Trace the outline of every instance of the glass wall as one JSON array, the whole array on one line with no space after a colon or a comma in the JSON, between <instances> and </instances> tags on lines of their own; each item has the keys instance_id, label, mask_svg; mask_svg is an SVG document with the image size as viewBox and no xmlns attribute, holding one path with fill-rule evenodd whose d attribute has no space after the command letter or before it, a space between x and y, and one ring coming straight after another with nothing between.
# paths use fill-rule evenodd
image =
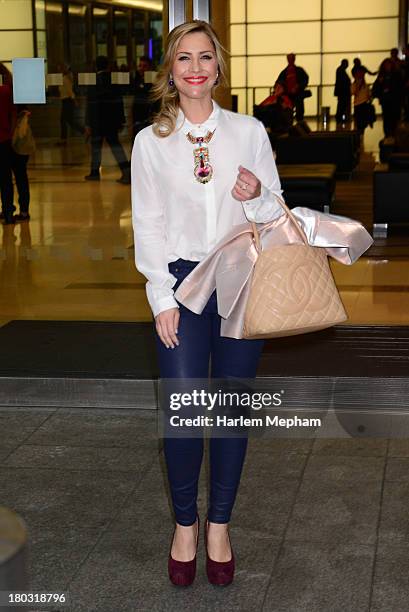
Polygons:
<instances>
[{"instance_id":1,"label":"glass wall","mask_svg":"<svg viewBox=\"0 0 409 612\"><path fill-rule=\"evenodd\" d=\"M271 3L264 0L230 0L231 74L232 93L238 95L240 112L252 113L253 104L261 101L267 96L279 73L286 65L286 54L293 51L297 56L296 63L304 68L309 75L309 87L313 97L305 99L306 115L317 115L321 105L331 106L331 113L335 111L336 101L333 95L336 68L344 57L348 59L351 67L353 58L360 57L362 63L372 71L376 71L381 61L388 55L391 48L398 46L399 22L399 0L306 0L275 0Z\"/></svg>"},{"instance_id":2,"label":"glass wall","mask_svg":"<svg viewBox=\"0 0 409 612\"><path fill-rule=\"evenodd\" d=\"M129 13L122 10L115 9L114 14L114 36L113 40L114 56L114 60L118 69L120 70L124 68L127 69L129 64L128 59L129 26Z\"/></svg>"},{"instance_id":3,"label":"glass wall","mask_svg":"<svg viewBox=\"0 0 409 612\"><path fill-rule=\"evenodd\" d=\"M47 54L50 58L48 65L49 72L55 72L60 71L65 59L65 46L66 42L65 39L64 24L63 5L60 3L47 2L46 7L46 22L47 44Z\"/></svg>"},{"instance_id":4,"label":"glass wall","mask_svg":"<svg viewBox=\"0 0 409 612\"><path fill-rule=\"evenodd\" d=\"M109 11L107 7L99 6L92 6L92 13L93 35L93 59L100 55L109 56L110 54L108 48L109 24L109 17L108 15Z\"/></svg>"},{"instance_id":5,"label":"glass wall","mask_svg":"<svg viewBox=\"0 0 409 612\"><path fill-rule=\"evenodd\" d=\"M149 32L148 49L146 54L153 60L154 65L158 65L161 61L162 55L163 25L163 22L161 14L152 12L149 12Z\"/></svg>"},{"instance_id":6,"label":"glass wall","mask_svg":"<svg viewBox=\"0 0 409 612\"><path fill-rule=\"evenodd\" d=\"M133 14L133 48L135 63L136 67L138 65L138 61L140 57L146 55L145 46L146 41L145 37L146 23L146 15L144 11L140 10L135 10Z\"/></svg>"},{"instance_id":7,"label":"glass wall","mask_svg":"<svg viewBox=\"0 0 409 612\"><path fill-rule=\"evenodd\" d=\"M137 74L140 58L147 55L152 61L152 70L156 70L162 56L163 24L163 7L158 0L131 0L127 2L119 0L0 0L0 60L12 71L12 58L44 57L47 81L47 104L36 106L31 119L33 130L37 137L57 139L60 131L61 97L67 92L64 88L63 66L69 66L73 76L73 89L76 101L71 115L75 120L72 126L68 128L68 139L81 133L76 126L84 124L85 114L86 83L92 82L93 77L86 74L95 72L95 60L98 55L107 55L112 71L126 73L113 76L114 82L121 86L125 101L125 117L131 121L132 101L135 94L135 84L141 76ZM61 135L61 142L67 142L67 135Z\"/></svg>"},{"instance_id":8,"label":"glass wall","mask_svg":"<svg viewBox=\"0 0 409 612\"><path fill-rule=\"evenodd\" d=\"M162 10L152 10L150 2L146 3L146 8L133 8L122 3L86 0L0 0L0 60L11 66L11 59L21 57L45 57L47 64L47 71L51 73L58 72L62 64L69 64L75 72L92 71L95 65L95 60L98 55L107 55L113 67L122 70L132 70L136 67L141 56L149 56L156 67L162 57L163 26Z\"/></svg>"},{"instance_id":9,"label":"glass wall","mask_svg":"<svg viewBox=\"0 0 409 612\"><path fill-rule=\"evenodd\" d=\"M68 48L71 69L74 71L82 71L87 69L87 42L88 38L87 33L87 18L88 8L85 4L70 3L68 6L68 39L69 43Z\"/></svg>"}]
</instances>

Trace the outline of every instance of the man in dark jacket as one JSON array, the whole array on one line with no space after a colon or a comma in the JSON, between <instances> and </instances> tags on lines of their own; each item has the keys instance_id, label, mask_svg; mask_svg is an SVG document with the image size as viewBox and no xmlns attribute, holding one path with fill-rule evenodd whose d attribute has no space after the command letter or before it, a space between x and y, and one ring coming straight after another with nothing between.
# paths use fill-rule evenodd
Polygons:
<instances>
[{"instance_id":1,"label":"man in dark jacket","mask_svg":"<svg viewBox=\"0 0 409 612\"><path fill-rule=\"evenodd\" d=\"M122 177L117 181L123 184L130 184L130 165L123 148L118 138L118 133L125 124L124 108L120 88L111 84L111 74L108 68L108 59L104 56L98 56L96 60L96 86L90 86L87 98L86 119L86 132L91 138L92 153L90 174L85 177L86 180L99 180L103 141L106 140L122 172Z\"/></svg>"},{"instance_id":2,"label":"man in dark jacket","mask_svg":"<svg viewBox=\"0 0 409 612\"><path fill-rule=\"evenodd\" d=\"M284 92L292 101L295 107L297 121L302 121L304 117L304 104L305 90L308 84L309 77L305 70L295 64L296 55L293 52L287 55L288 66L278 75L277 82L282 84L284 88Z\"/></svg>"},{"instance_id":3,"label":"man in dark jacket","mask_svg":"<svg viewBox=\"0 0 409 612\"><path fill-rule=\"evenodd\" d=\"M346 72L348 65L348 59L343 59L336 71L336 79L334 92L334 96L338 98L336 117L336 124L344 123L350 119L351 109L351 81Z\"/></svg>"}]
</instances>

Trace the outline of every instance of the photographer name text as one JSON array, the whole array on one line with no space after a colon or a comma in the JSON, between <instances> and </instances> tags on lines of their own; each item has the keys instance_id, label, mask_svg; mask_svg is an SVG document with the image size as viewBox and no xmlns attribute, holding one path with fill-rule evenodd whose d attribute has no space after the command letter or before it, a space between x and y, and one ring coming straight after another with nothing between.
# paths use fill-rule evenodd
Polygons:
<instances>
[{"instance_id":1,"label":"photographer name text","mask_svg":"<svg viewBox=\"0 0 409 612\"><path fill-rule=\"evenodd\" d=\"M214 417L199 415L193 418L181 417L178 415L172 415L169 420L170 425L174 427L276 427L288 429L296 427L310 427L312 428L321 427L321 419L317 418L302 418L297 416L287 417L266 415L263 417L249 417L239 416L234 418L221 415Z\"/></svg>"}]
</instances>

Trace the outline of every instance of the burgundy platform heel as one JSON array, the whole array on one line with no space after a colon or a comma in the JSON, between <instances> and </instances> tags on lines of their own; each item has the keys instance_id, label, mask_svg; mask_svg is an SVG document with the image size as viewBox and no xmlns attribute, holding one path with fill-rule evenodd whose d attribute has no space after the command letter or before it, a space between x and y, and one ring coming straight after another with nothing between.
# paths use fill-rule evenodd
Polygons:
<instances>
[{"instance_id":1,"label":"burgundy platform heel","mask_svg":"<svg viewBox=\"0 0 409 612\"><path fill-rule=\"evenodd\" d=\"M199 534L200 520L198 515L197 517L197 527L196 550L194 558L189 561L179 561L172 558L171 554L171 550L173 542L173 537L172 540L171 547L169 552L168 565L168 571L169 577L172 583L177 586L188 586L193 583L196 573L196 562Z\"/></svg>"},{"instance_id":2,"label":"burgundy platform heel","mask_svg":"<svg viewBox=\"0 0 409 612\"><path fill-rule=\"evenodd\" d=\"M226 562L220 562L212 560L208 555L207 546L207 538L208 520L206 520L205 533L206 561L206 570L208 579L211 584L221 586L226 586L233 581L235 566L235 562L233 550L231 546L230 535L228 531L228 534L232 555L230 560Z\"/></svg>"}]
</instances>

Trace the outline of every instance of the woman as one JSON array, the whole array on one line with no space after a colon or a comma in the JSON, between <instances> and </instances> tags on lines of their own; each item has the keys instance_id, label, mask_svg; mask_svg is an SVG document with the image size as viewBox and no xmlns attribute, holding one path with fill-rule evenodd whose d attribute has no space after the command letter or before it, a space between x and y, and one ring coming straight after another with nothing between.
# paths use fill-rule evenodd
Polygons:
<instances>
[{"instance_id":1,"label":"woman","mask_svg":"<svg viewBox=\"0 0 409 612\"><path fill-rule=\"evenodd\" d=\"M82 135L85 135L85 128L78 120L75 115L77 103L74 91L74 77L70 67L63 63L62 70L62 84L59 88L61 102L60 125L61 145L67 145L67 140L68 132L67 127L70 126L73 131L76 131Z\"/></svg>"},{"instance_id":2,"label":"woman","mask_svg":"<svg viewBox=\"0 0 409 612\"><path fill-rule=\"evenodd\" d=\"M231 377L254 378L264 341L232 339L220 336L220 318L217 312L217 295L213 293L201 315L194 314L175 300L173 292L196 265L233 226L249 220L266 222L282 214L276 197L282 193L269 139L263 125L252 117L233 113L220 107L212 98L215 87L224 80L225 66L222 47L212 27L206 22L194 21L177 26L169 35L163 62L153 90L153 100L161 100L161 108L152 125L137 133L132 154L132 200L136 266L147 278L147 296L154 316L159 366L161 378L207 379L211 357L211 376L220 379ZM174 584L191 585L195 575L199 520L196 503L198 483L203 451L203 438L185 439L164 436L164 451L176 523L168 564L169 577ZM234 559L228 528L247 447L247 438L213 438L209 441L211 483L208 514L205 529L207 548L207 573L210 583L224 585L233 581Z\"/></svg>"},{"instance_id":3,"label":"woman","mask_svg":"<svg viewBox=\"0 0 409 612\"><path fill-rule=\"evenodd\" d=\"M351 92L354 97L354 113L355 125L360 135L364 135L365 128L369 125L373 126L374 118L371 113L373 108L370 103L371 95L369 87L365 80L365 71L363 67L359 67L354 74L355 78L351 86Z\"/></svg>"}]
</instances>

